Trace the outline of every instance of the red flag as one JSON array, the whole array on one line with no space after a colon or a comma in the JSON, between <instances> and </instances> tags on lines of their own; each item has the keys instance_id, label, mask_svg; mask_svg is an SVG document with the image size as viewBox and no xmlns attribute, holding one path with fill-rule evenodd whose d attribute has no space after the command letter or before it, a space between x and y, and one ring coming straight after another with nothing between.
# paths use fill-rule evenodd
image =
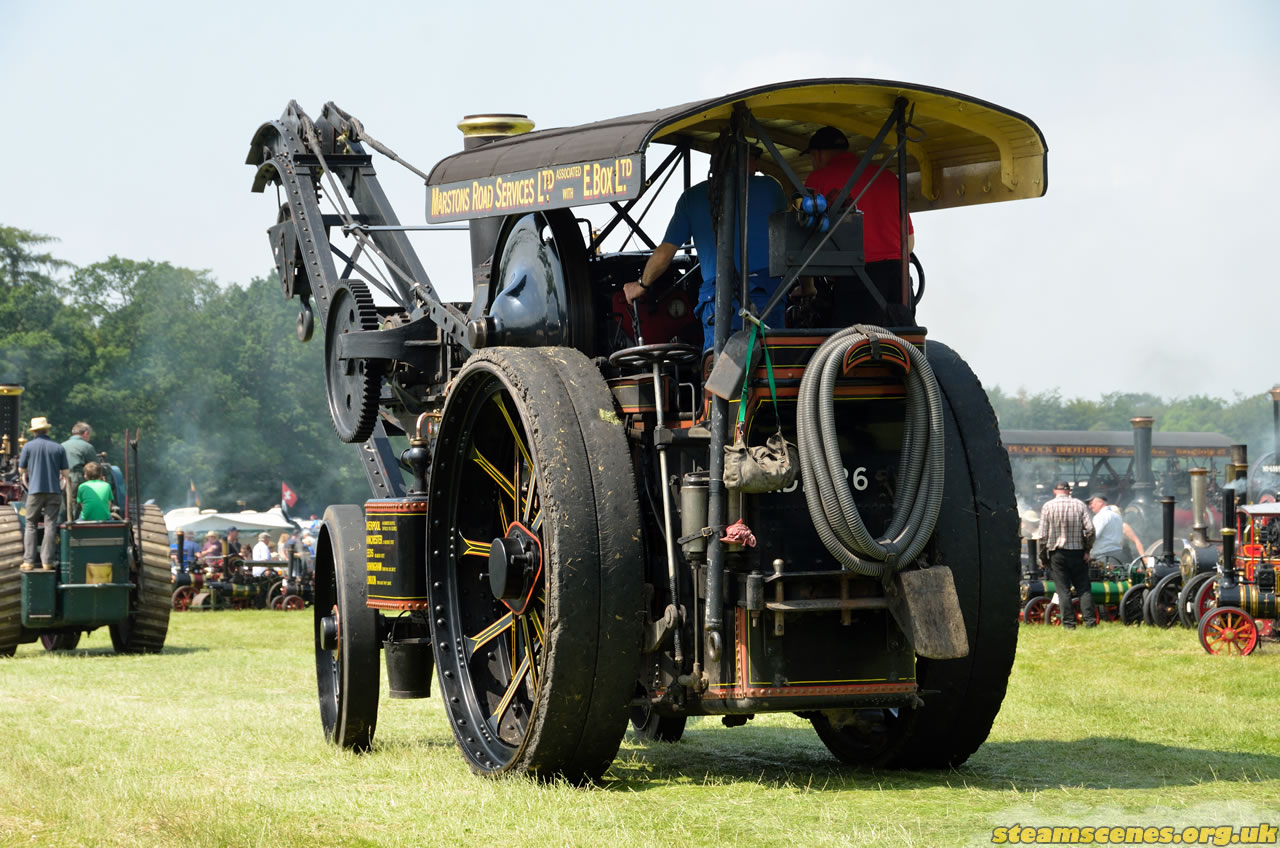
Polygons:
<instances>
[{"instance_id":1,"label":"red flag","mask_svg":"<svg viewBox=\"0 0 1280 848\"><path fill-rule=\"evenodd\" d=\"M298 500L298 496L283 480L281 484L282 490L281 502L288 508L294 507Z\"/></svg>"}]
</instances>

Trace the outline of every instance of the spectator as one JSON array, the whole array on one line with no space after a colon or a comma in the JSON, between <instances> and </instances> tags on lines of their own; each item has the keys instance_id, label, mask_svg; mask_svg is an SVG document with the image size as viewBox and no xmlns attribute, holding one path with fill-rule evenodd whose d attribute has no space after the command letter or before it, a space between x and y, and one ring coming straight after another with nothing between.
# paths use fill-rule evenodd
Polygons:
<instances>
[{"instance_id":1,"label":"spectator","mask_svg":"<svg viewBox=\"0 0 1280 848\"><path fill-rule=\"evenodd\" d=\"M92 428L85 422L80 421L74 424L71 430L71 437L61 445L66 452L69 470L69 477L73 490L78 490L79 485L85 480L87 476L84 471L86 465L99 459L98 455L89 441L93 434Z\"/></svg>"},{"instance_id":2,"label":"spectator","mask_svg":"<svg viewBox=\"0 0 1280 848\"><path fill-rule=\"evenodd\" d=\"M103 468L98 462L90 461L84 465L82 470L85 480L78 486L76 500L79 507L79 521L103 521L110 520L115 505L111 486L103 479Z\"/></svg>"},{"instance_id":3,"label":"spectator","mask_svg":"<svg viewBox=\"0 0 1280 848\"><path fill-rule=\"evenodd\" d=\"M270 561L272 557L270 543L270 535L266 532L261 532L258 536L258 542L253 546L252 553L252 560L262 562Z\"/></svg>"},{"instance_id":4,"label":"spectator","mask_svg":"<svg viewBox=\"0 0 1280 848\"><path fill-rule=\"evenodd\" d=\"M33 438L23 446L19 459L20 479L26 489L23 561L19 570L33 571L36 558L37 525L44 520L45 531L40 551L42 570L52 570L58 565L58 518L62 502L61 489L66 487L68 479L68 463L65 449L49 437L50 424L45 417L35 417L29 423Z\"/></svg>"},{"instance_id":5,"label":"spectator","mask_svg":"<svg viewBox=\"0 0 1280 848\"><path fill-rule=\"evenodd\" d=\"M174 566L183 571L191 570L195 565L196 559L199 552L199 547L194 539L183 534L183 540L181 558L179 554L178 544L176 540L170 545L170 558Z\"/></svg>"},{"instance_id":6,"label":"spectator","mask_svg":"<svg viewBox=\"0 0 1280 848\"><path fill-rule=\"evenodd\" d=\"M197 556L205 565L216 564L212 561L221 559L223 555L223 543L216 531L211 530L206 533L204 544Z\"/></svg>"},{"instance_id":7,"label":"spectator","mask_svg":"<svg viewBox=\"0 0 1280 848\"><path fill-rule=\"evenodd\" d=\"M1087 503L1093 515L1092 521L1095 533L1095 539L1091 551L1091 558L1097 560L1110 557L1118 561L1123 559L1124 534L1122 517L1116 512L1108 508L1107 498L1101 494L1094 494Z\"/></svg>"},{"instance_id":8,"label":"spectator","mask_svg":"<svg viewBox=\"0 0 1280 848\"><path fill-rule=\"evenodd\" d=\"M1050 576L1054 582L1060 608L1062 628L1075 629L1075 619L1072 598L1072 590L1079 595L1081 611L1086 628L1096 626L1097 618L1086 561L1095 536L1092 518L1084 503L1070 496L1071 484L1063 480L1054 486L1055 497L1042 507L1039 533L1041 561L1048 564Z\"/></svg>"},{"instance_id":9,"label":"spectator","mask_svg":"<svg viewBox=\"0 0 1280 848\"><path fill-rule=\"evenodd\" d=\"M287 563L290 559L290 553L294 539L288 532L282 532L277 540L276 551L276 558L281 561Z\"/></svg>"},{"instance_id":10,"label":"spectator","mask_svg":"<svg viewBox=\"0 0 1280 848\"><path fill-rule=\"evenodd\" d=\"M239 541L239 531L237 527L231 526L227 531L226 547L228 556L242 556L242 547Z\"/></svg>"}]
</instances>

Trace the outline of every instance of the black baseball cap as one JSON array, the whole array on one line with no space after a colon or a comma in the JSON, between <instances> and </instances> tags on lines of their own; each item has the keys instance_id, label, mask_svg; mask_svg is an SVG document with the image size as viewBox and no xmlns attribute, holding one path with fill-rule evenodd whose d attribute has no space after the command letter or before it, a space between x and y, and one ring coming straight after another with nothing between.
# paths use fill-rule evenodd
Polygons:
<instances>
[{"instance_id":1,"label":"black baseball cap","mask_svg":"<svg viewBox=\"0 0 1280 848\"><path fill-rule=\"evenodd\" d=\"M806 148L802 152L806 154L815 150L848 150L849 146L848 140L844 133L832 126L825 126L817 131L812 135Z\"/></svg>"},{"instance_id":2,"label":"black baseball cap","mask_svg":"<svg viewBox=\"0 0 1280 848\"><path fill-rule=\"evenodd\" d=\"M1108 502L1108 498L1104 494L1100 493L1094 493L1090 496L1090 500L1097 499L1103 501L1104 503Z\"/></svg>"},{"instance_id":3,"label":"black baseball cap","mask_svg":"<svg viewBox=\"0 0 1280 848\"><path fill-rule=\"evenodd\" d=\"M1072 491L1072 486L1070 482L1066 481L1061 481L1056 483L1054 487L1055 490L1063 490L1069 493Z\"/></svg>"}]
</instances>

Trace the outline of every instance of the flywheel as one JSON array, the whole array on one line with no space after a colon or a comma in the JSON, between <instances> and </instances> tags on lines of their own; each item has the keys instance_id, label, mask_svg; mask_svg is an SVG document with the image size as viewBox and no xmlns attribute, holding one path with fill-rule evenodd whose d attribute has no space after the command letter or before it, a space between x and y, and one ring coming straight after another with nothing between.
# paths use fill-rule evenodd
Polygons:
<instances>
[{"instance_id":1,"label":"flywheel","mask_svg":"<svg viewBox=\"0 0 1280 848\"><path fill-rule=\"evenodd\" d=\"M341 359L338 355L338 339L345 333L378 329L378 316L371 296L363 283L352 279L336 290L328 309L325 332L325 373L328 404L334 428L339 438L347 443L363 443L371 436L376 419L382 372L381 362L361 359Z\"/></svg>"}]
</instances>

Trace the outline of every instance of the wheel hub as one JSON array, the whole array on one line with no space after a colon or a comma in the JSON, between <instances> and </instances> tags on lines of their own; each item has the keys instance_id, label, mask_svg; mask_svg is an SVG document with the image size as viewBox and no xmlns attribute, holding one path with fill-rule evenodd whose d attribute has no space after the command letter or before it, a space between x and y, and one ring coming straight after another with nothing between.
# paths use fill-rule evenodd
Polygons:
<instances>
[{"instance_id":1,"label":"wheel hub","mask_svg":"<svg viewBox=\"0 0 1280 848\"><path fill-rule=\"evenodd\" d=\"M331 651L336 649L338 644L339 628L338 615L336 606L331 614L322 618L320 622L321 644L321 649Z\"/></svg>"},{"instance_id":2,"label":"wheel hub","mask_svg":"<svg viewBox=\"0 0 1280 848\"><path fill-rule=\"evenodd\" d=\"M518 522L510 527L505 537L495 538L491 543L488 569L490 586L495 598L505 603L514 610L516 606L506 602L520 600L528 594L540 570L540 553L536 538Z\"/></svg>"}]
</instances>

